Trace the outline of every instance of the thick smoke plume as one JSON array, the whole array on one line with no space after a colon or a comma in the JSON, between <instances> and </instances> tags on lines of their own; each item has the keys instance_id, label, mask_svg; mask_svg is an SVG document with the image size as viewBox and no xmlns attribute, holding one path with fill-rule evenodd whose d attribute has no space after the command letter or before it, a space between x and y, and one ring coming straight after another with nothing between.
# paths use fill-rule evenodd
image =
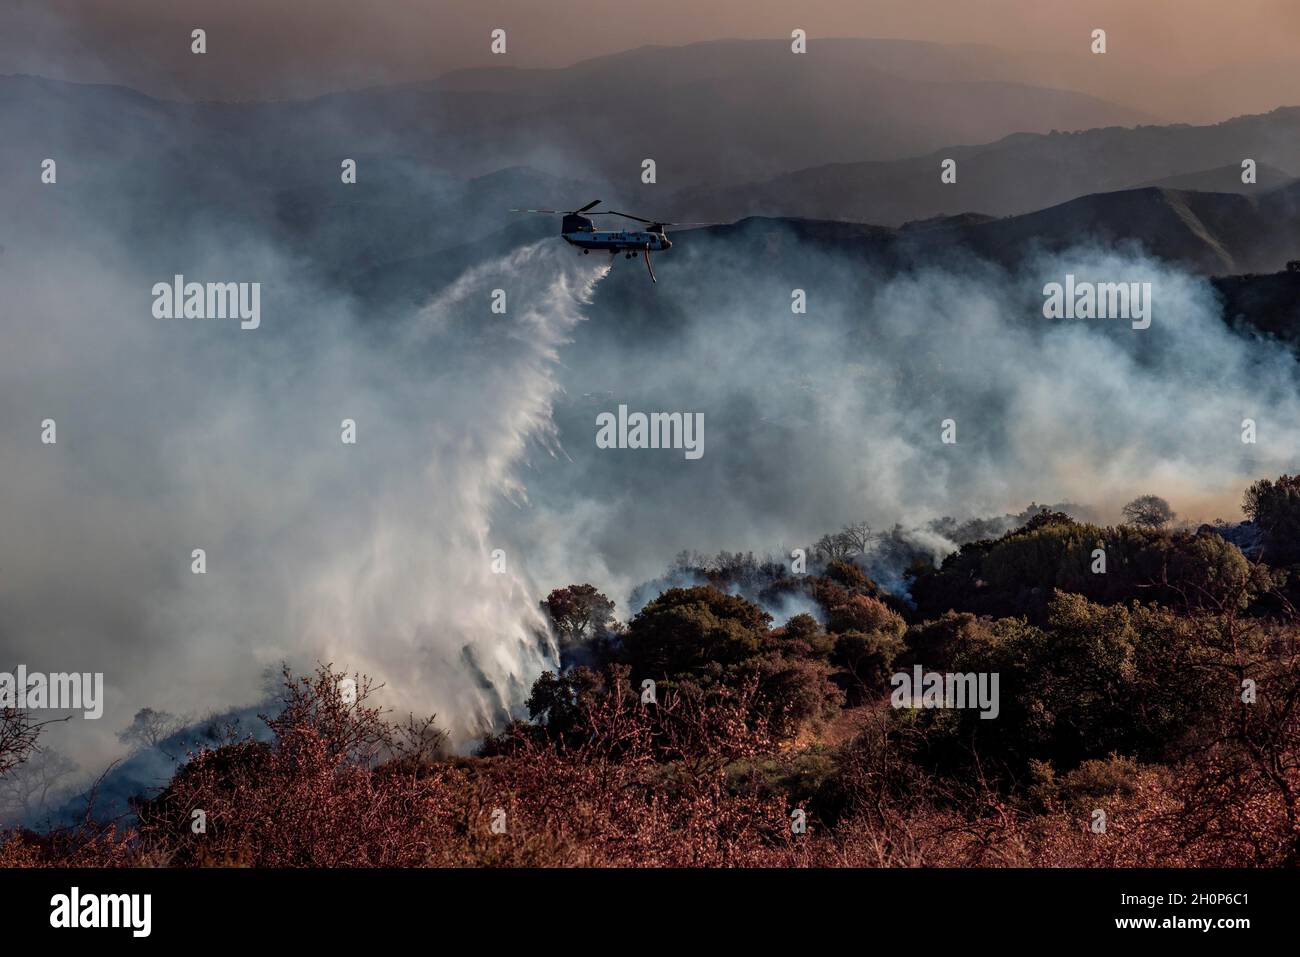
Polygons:
<instances>
[{"instance_id":1,"label":"thick smoke plume","mask_svg":"<svg viewBox=\"0 0 1300 957\"><path fill-rule=\"evenodd\" d=\"M103 720L56 727L47 740L92 767L121 751L114 737L144 705L190 715L260 702L268 669L329 661L384 682L386 706L438 716L461 747L516 712L533 678L553 661L554 650L518 553L492 537L491 513L528 504L517 470L528 454L549 454L556 355L604 267L557 257L554 244L528 246L470 271L399 328L371 331L348 303L327 300L266 248L256 269L215 257L202 268L205 279L258 278L266 291L261 329L241 332L237 322L151 318L148 291L154 279L88 227L85 239L62 248L55 268L37 252L11 248L3 261L9 343L0 384L5 480L0 522L6 574L0 588L5 658L36 669L105 672L108 703ZM491 291L511 290L506 314L490 312ZM57 420L57 444L40 444L40 422ZM192 548L206 551L207 574L191 574ZM356 421L356 445L341 441L343 419Z\"/></svg>"},{"instance_id":2,"label":"thick smoke plume","mask_svg":"<svg viewBox=\"0 0 1300 957\"><path fill-rule=\"evenodd\" d=\"M746 550L783 557L845 524L864 520L879 532L901 531L936 561L957 544L930 523L1019 514L1031 503L1076 502L1102 521L1119 522L1121 505L1141 493L1160 493L1187 521L1238 520L1242 490L1253 479L1294 469L1300 447L1295 357L1287 348L1228 328L1209 282L1134 249L1112 250L1089 245L1028 260L1013 272L960 258L887 273L828 248L800 245L776 222L721 241L683 238L662 265L655 290L631 288L628 273L603 284L594 304L600 316L564 355L569 399L556 410L568 459L556 461L535 480L531 554L552 559L540 578L602 581L628 614L626 598L682 551ZM700 461L685 461L679 452L595 449L595 414L620 402L631 408L704 411L708 449ZM1094 281L1151 281L1154 319L1147 330L1119 320L1054 320L1043 318L1043 286L1068 274ZM807 291L808 314L791 313L791 289ZM1245 419L1256 421L1257 442L1242 443ZM941 441L946 419L956 422L955 445Z\"/></svg>"},{"instance_id":3,"label":"thick smoke plume","mask_svg":"<svg viewBox=\"0 0 1300 957\"><path fill-rule=\"evenodd\" d=\"M439 711L461 744L499 724L517 709L534 677L554 661L554 648L531 586L520 577L521 556L493 535L490 517L504 493L522 508L529 502L518 469L528 453L546 447L553 432L550 403L557 388L556 353L581 317L580 308L607 267L573 262L549 243L532 245L468 272L420 313L412 329L398 337L420 362L395 364L415 380L402 400L415 406L376 412L381 421L394 420L383 441L416 447L428 461L392 471L385 454L383 490L372 496L355 529L342 533L297 596L302 651L318 653L396 684L409 708ZM509 289L505 315L488 311L493 289Z\"/></svg>"}]
</instances>

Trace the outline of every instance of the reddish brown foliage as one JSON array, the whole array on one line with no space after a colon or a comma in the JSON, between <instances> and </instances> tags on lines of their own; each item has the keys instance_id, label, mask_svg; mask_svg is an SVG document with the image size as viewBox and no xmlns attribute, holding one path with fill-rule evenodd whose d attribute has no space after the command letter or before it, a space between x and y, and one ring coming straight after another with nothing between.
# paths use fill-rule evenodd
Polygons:
<instances>
[{"instance_id":1,"label":"reddish brown foliage","mask_svg":"<svg viewBox=\"0 0 1300 957\"><path fill-rule=\"evenodd\" d=\"M130 832L92 822L48 835L14 834L0 844L0 865L492 866L1138 866L1294 866L1300 856L1300 665L1288 632L1230 618L1212 625L1238 652L1214 666L1256 677L1258 701L1208 712L1215 722L1198 730L1197 749L1186 763L1143 765L1125 758L1089 762L1062 775L1039 763L1036 783L987 778L980 755L972 752L961 776L926 765L940 728L876 710L858 737L830 753L834 771L818 792L815 807L770 784L793 770L801 752L784 750L762 715L758 677L705 690L689 683L661 690L659 704L643 705L623 669L611 669L590 693L577 695L565 734L552 734L546 726L522 725L496 743L491 757L449 759L438 755L439 737L427 723L395 727L371 704L372 688L358 678L355 702L340 694L340 675L324 667L308 679L288 679L283 710L267 719L271 741L242 741L197 753L160 795L140 808L138 829ZM1105 833L1092 833L1089 820L1096 809L1106 811ZM792 831L791 813L807 813L807 833ZM207 826L196 833L194 811L204 811Z\"/></svg>"}]
</instances>

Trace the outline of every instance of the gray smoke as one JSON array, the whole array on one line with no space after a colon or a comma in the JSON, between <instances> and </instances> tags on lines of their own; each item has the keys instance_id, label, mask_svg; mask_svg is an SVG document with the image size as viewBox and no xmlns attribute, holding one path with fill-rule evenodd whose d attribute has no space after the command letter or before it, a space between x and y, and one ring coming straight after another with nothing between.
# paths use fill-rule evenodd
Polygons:
<instances>
[{"instance_id":1,"label":"gray smoke","mask_svg":"<svg viewBox=\"0 0 1300 957\"><path fill-rule=\"evenodd\" d=\"M1112 250L1089 245L1027 261L1015 272L958 259L889 275L827 248L794 244L775 223L723 240L684 240L661 260L657 288L620 273L600 288L594 308L599 317L563 355L570 400L556 408L566 457L541 469L532 485L538 508L519 517L519 532L540 564L539 579L555 585L588 580L605 585L625 616L646 599L638 583L657 580L668 556L683 551L751 550L783 556L846 523L863 519L882 532L900 523L914 550L937 560L958 545L940 519L1016 515L1030 502L1084 502L1103 522L1120 520L1119 507L1138 494L1155 491L1191 521L1238 518L1241 492L1252 479L1294 468L1300 444L1295 358L1286 348L1229 330L1208 282L1134 249ZM688 462L676 451L596 449L595 414L623 403L634 409L704 412L708 447L702 460ZM1115 320L1048 320L1042 316L1042 286L1071 272L1081 280L1153 282L1154 321L1148 330ZM807 291L808 315L791 314L793 288ZM894 588L901 586L896 563L874 568ZM1258 443L1242 443L1242 422L1256 420ZM956 444L941 442L943 420L956 421Z\"/></svg>"},{"instance_id":2,"label":"gray smoke","mask_svg":"<svg viewBox=\"0 0 1300 957\"><path fill-rule=\"evenodd\" d=\"M364 672L387 685L386 706L438 715L462 747L516 711L533 677L554 660L555 653L518 554L493 539L490 517L503 498L526 505L516 467L548 439L556 349L580 317L579 307L604 268L557 258L553 245L527 247L469 272L400 328L373 335L348 302L326 299L267 247L255 268L214 257L186 272L197 278L261 281L265 290L262 329L242 332L235 321L151 318L149 289L166 274L148 273L87 224L82 244L10 246L0 263L6 306L0 433L5 475L0 522L6 572L0 586L0 641L6 660L37 670L104 671L108 702L103 719L55 728L48 741L90 764L122 751L113 737L142 705L188 714L260 701L265 669L284 659L303 669L321 661ZM507 316L488 311L491 288L508 285L514 298ZM41 421L57 421L57 445L40 444ZM206 550L207 574L191 574L193 548ZM356 445L341 442L343 419L357 422Z\"/></svg>"}]
</instances>

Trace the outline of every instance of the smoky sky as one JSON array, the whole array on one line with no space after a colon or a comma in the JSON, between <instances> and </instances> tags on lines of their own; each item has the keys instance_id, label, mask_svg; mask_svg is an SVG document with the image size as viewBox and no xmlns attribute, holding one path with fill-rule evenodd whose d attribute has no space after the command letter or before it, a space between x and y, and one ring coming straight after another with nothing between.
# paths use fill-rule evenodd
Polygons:
<instances>
[{"instance_id":1,"label":"smoky sky","mask_svg":"<svg viewBox=\"0 0 1300 957\"><path fill-rule=\"evenodd\" d=\"M61 159L57 186L36 178L47 142L1 141L0 460L0 667L106 672L105 720L62 727L54 744L90 768L120 755L115 733L146 705L191 714L261 701L267 667L331 662L385 682L387 705L438 715L464 742L519 708L534 677L553 662L537 603L550 587L591 580L620 600L684 548L787 550L850 521L922 523L939 515L999 514L1038 501L1082 500L1109 512L1135 493L1162 492L1190 519L1235 518L1241 488L1296 461L1300 407L1291 354L1228 331L1207 283L1142 254L1086 246L1012 271L951 265L905 276L862 275L853 263L800 247L774 262L763 258L780 237L711 250L685 239L658 264L660 284L651 290L641 264L586 260L553 237L524 245L502 230L493 245L454 243L421 260L394 231L384 205L286 241L286 211L333 206L284 169L287 157L328 166L329 189L341 189L333 151L288 148L269 109L263 136L222 139L226 112L143 109L135 96L67 97L59 114L17 82L4 112L9 129L44 129ZM490 28L509 29L511 66L557 66L646 43L683 43L720 37L874 35L1003 45L1044 78L1104 22L1115 59L1072 63L1072 83L1099 70L1098 93L1165 93L1149 110L1173 117L1205 92L1168 76L1220 76L1223 88L1300 101L1251 71L1293 56L1298 12L1292 3L1037 4L683 4L312 2L23 2L6 6L0 70L132 86L158 96L272 99L369 84L419 81L455 68L501 64L486 52ZM1042 324L1040 288L1067 273L1154 282L1159 296L1153 330ZM704 413L705 458L595 450L595 416L625 402L635 409ZM263 283L262 328L154 319L149 290L179 272L195 280ZM384 260L406 261L420 302L383 325L369 301L321 280L335 234ZM469 184L426 169L413 180L452 209ZM648 296L675 310L676 325L628 326ZM1259 448L1243 452L1239 423L1249 415L1263 423ZM202 21L210 36L206 59L189 54L189 30ZM959 418L959 445L938 444L938 422ZM347 125L324 109L310 118L324 135ZM498 318L486 305L498 287L509 293L510 313ZM791 288L809 290L808 316L790 313ZM470 263L442 281L431 270L454 256ZM492 230L526 197L500 197ZM339 440L344 418L360 423L355 449ZM58 421L58 445L41 445L39 423ZM191 573L191 549L207 549L206 575ZM365 164L362 184L384 182L378 166Z\"/></svg>"},{"instance_id":2,"label":"smoky sky","mask_svg":"<svg viewBox=\"0 0 1300 957\"><path fill-rule=\"evenodd\" d=\"M1214 0L1084 0L1067 4L1025 0L882 0L868 4L847 0L816 0L796 5L776 0L719 0L706 4L677 0L643 4L585 0L493 0L489 2L392 0L9 0L0 37L0 73L30 72L78 81L123 83L151 94L171 98L267 99L305 96L336 89L427 80L451 70L474 67L556 67L649 44L674 45L725 38L781 38L803 28L814 45L817 37L879 37L994 46L1020 60L1027 83L1076 87L1177 120L1204 120L1207 97L1225 96L1224 109L1265 108L1296 101L1300 85L1300 5L1290 0L1246 0L1228 5ZM1098 27L1108 31L1108 54L1089 59L1089 34ZM208 32L209 52L201 58L190 54L190 31L197 26ZM508 55L490 55L488 34L497 27L507 30Z\"/></svg>"}]
</instances>

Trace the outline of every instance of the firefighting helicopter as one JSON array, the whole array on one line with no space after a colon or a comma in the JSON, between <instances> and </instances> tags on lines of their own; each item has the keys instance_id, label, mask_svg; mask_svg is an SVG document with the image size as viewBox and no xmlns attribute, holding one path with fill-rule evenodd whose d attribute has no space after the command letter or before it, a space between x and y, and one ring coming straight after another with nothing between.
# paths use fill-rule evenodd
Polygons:
<instances>
[{"instance_id":1,"label":"firefighting helicopter","mask_svg":"<svg viewBox=\"0 0 1300 957\"><path fill-rule=\"evenodd\" d=\"M546 208L538 209L511 209L515 212L562 215L561 236L567 243L581 249L584 255L594 250L607 250L612 258L622 251L628 260L641 253L644 257L651 280L657 283L650 259L650 251L665 251L673 245L664 232L666 226L689 227L715 225L711 223L675 223L655 221L617 211L591 211L602 201L596 200L576 210L564 211ZM617 216L644 224L649 228L642 230L597 230L591 217L605 215Z\"/></svg>"}]
</instances>

